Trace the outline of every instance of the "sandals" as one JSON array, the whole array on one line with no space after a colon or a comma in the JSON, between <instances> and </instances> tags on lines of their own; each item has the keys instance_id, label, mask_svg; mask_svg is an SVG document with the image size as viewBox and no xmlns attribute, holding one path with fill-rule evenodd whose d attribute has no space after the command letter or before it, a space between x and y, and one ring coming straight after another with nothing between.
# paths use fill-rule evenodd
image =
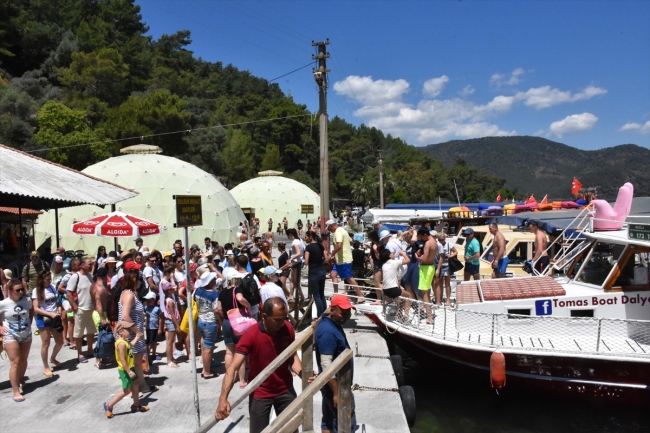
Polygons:
<instances>
[{"instance_id":1,"label":"sandals","mask_svg":"<svg viewBox=\"0 0 650 433\"><path fill-rule=\"evenodd\" d=\"M171 362L167 364L167 367L174 368L179 368L179 365L174 362Z\"/></svg>"},{"instance_id":2,"label":"sandals","mask_svg":"<svg viewBox=\"0 0 650 433\"><path fill-rule=\"evenodd\" d=\"M131 413L141 412L145 412L149 411L149 408L146 406L144 406L141 404L137 406L133 405L131 405Z\"/></svg>"},{"instance_id":3,"label":"sandals","mask_svg":"<svg viewBox=\"0 0 650 433\"><path fill-rule=\"evenodd\" d=\"M219 373L215 373L213 374L208 376L202 375L203 379L210 379L215 378L219 376Z\"/></svg>"},{"instance_id":4,"label":"sandals","mask_svg":"<svg viewBox=\"0 0 650 433\"><path fill-rule=\"evenodd\" d=\"M60 368L62 364L62 363L57 360L53 359L50 359L50 363L54 365L56 368Z\"/></svg>"},{"instance_id":5,"label":"sandals","mask_svg":"<svg viewBox=\"0 0 650 433\"><path fill-rule=\"evenodd\" d=\"M86 357L85 356L81 356L81 357L77 359L78 363L87 363L88 361Z\"/></svg>"},{"instance_id":6,"label":"sandals","mask_svg":"<svg viewBox=\"0 0 650 433\"><path fill-rule=\"evenodd\" d=\"M51 371L47 372L44 372L43 374L46 378L50 378L53 377L53 372Z\"/></svg>"},{"instance_id":7,"label":"sandals","mask_svg":"<svg viewBox=\"0 0 650 433\"><path fill-rule=\"evenodd\" d=\"M106 415L109 419L114 417L113 410L113 408L109 406L107 406L107 403L103 403L103 408Z\"/></svg>"},{"instance_id":8,"label":"sandals","mask_svg":"<svg viewBox=\"0 0 650 433\"><path fill-rule=\"evenodd\" d=\"M18 403L26 401L25 400L25 398L23 397L13 397L13 401Z\"/></svg>"}]
</instances>

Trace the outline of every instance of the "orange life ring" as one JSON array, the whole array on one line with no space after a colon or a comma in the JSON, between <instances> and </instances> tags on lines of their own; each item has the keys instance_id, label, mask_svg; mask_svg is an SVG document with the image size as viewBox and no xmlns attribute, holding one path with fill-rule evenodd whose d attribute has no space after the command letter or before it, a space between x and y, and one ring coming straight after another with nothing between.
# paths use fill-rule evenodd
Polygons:
<instances>
[{"instance_id":1,"label":"orange life ring","mask_svg":"<svg viewBox=\"0 0 650 433\"><path fill-rule=\"evenodd\" d=\"M490 360L490 374L491 384L492 388L500 389L504 387L506 383L506 362L504 354L498 350L492 353Z\"/></svg>"}]
</instances>

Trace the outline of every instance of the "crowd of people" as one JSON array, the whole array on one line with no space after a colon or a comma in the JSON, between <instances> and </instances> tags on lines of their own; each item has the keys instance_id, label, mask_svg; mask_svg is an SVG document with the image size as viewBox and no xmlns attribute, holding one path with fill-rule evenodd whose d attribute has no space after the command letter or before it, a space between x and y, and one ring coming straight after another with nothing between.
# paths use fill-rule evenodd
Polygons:
<instances>
[{"instance_id":1,"label":"crowd of people","mask_svg":"<svg viewBox=\"0 0 650 433\"><path fill-rule=\"evenodd\" d=\"M222 245L206 237L202 246L195 244L187 247L178 239L168 251L148 249L141 238L135 239L135 247L124 251L109 251L101 246L94 257L70 258L58 247L50 263L33 253L17 279L6 269L0 277L5 299L0 303L3 343L11 361L10 378L14 401L22 403L25 372L33 334L40 335L43 373L48 378L61 364L56 358L64 346L76 350L78 364L86 364L92 358L97 369L117 364L123 390L103 405L106 416L112 418L115 405L129 394L133 397L132 412L147 412L147 408L136 397L158 389L146 381L148 365L163 360L168 369L177 369L180 361L195 357L203 363L201 375L205 380L219 376L213 354L217 342L223 340L226 350L224 361L226 372L216 417L223 420L230 413L228 394L236 382L243 388L294 340L294 331L289 309L305 297L299 283L303 268L307 267L307 286L314 299L319 326L316 333L317 362L321 372L348 346L341 325L347 320L354 303L367 302L360 283L366 276L366 269L372 269L377 301L401 299L400 308L409 309L409 299L419 299L430 305L450 304L451 295L449 261L459 254L443 233L432 232L428 226L416 227L396 236L377 222L373 223L370 246L354 242L339 220L330 219L324 225L332 246L325 248L316 225L288 227L283 231L289 241L276 243L272 230L256 236L260 222L242 223L237 242ZM290 373L301 374L300 360L296 354L285 370L279 369L252 394L251 413L251 431L260 431L268 424L270 407L280 412L295 398ZM478 243L470 227L462 232L466 239L464 278L478 278ZM323 429L331 431L336 419L336 382L334 378L323 390ZM113 332L114 350L108 354L102 350L102 332ZM194 300L192 314L195 321L195 346L190 346L189 313L190 298ZM329 306L325 295L325 282L329 272L335 293ZM165 353L158 354L157 347L163 340L165 344ZM280 255L276 262L271 255L274 245ZM429 309L425 320L430 324L433 318ZM185 248L189 249L189 263L185 262ZM95 337L99 331L99 342L94 351ZM37 330L32 332L34 318Z\"/></svg>"},{"instance_id":2,"label":"crowd of people","mask_svg":"<svg viewBox=\"0 0 650 433\"><path fill-rule=\"evenodd\" d=\"M78 365L92 362L99 369L117 367L122 389L103 405L105 416L114 417L114 406L127 396L132 396L131 412L145 412L150 409L139 401L142 395L156 390L157 386L147 383L147 367L158 360L169 369L177 369L180 361L194 356L203 363L201 375L205 380L220 376L212 355L217 342L223 340L226 347L224 362L230 389L237 379L241 389L294 339L292 318L288 314L290 306L305 294L299 289L302 267L308 266L308 284L314 294L317 316L333 320L349 317L350 303L345 296L328 307L323 290L328 263L338 260L341 278L348 278L350 264L345 262L350 248L349 235L339 241L341 245L331 253L324 248L320 237L310 224L286 229L287 242L276 242L271 231L255 237L256 224L251 224L250 231L242 230L238 242L222 245L205 237L203 245L186 246L178 239L168 251L149 249L141 238L136 238L134 247L124 251L111 251L102 246L94 256L68 257L63 247L58 248L50 260L45 260L35 252L16 277L10 270L3 270L1 280L4 298L0 303L1 334L10 362L10 379L14 402L24 402L25 373L33 335L40 335L43 374L50 378L62 364L56 357L64 346L75 350ZM280 370L253 393L251 431L261 431L268 423L269 408L283 409L295 396L289 375ZM190 348L188 309L190 297L194 300L195 346ZM104 351L102 332L112 334L114 349L109 355ZM328 427L336 416L335 404L329 401ZM328 228L337 240L342 230L328 220ZM301 374L300 359L295 355L292 364L293 374ZM165 353L158 353L157 346L163 340L165 344ZM274 261L271 248L275 245L280 257ZM324 346L323 353L331 358L336 355ZM189 263L185 263L185 248L189 249ZM267 344L280 339L282 344Z\"/></svg>"}]
</instances>

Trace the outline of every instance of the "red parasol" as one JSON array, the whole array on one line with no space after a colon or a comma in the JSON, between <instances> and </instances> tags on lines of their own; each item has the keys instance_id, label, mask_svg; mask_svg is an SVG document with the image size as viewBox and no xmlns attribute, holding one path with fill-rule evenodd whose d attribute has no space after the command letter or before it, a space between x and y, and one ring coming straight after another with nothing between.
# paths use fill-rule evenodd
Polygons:
<instances>
[{"instance_id":1,"label":"red parasol","mask_svg":"<svg viewBox=\"0 0 650 433\"><path fill-rule=\"evenodd\" d=\"M83 221L77 222L72 224L71 229L72 233L80 235L91 235L111 237L132 237L156 235L161 233L160 225L154 222L149 221L130 215L120 212L114 212L99 216Z\"/></svg>"}]
</instances>

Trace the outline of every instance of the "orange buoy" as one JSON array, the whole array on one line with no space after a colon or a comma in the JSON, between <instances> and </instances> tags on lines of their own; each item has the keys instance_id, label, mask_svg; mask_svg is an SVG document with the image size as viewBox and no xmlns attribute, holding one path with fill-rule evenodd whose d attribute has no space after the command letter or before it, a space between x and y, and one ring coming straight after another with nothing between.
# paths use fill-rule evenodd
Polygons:
<instances>
[{"instance_id":1,"label":"orange buoy","mask_svg":"<svg viewBox=\"0 0 650 433\"><path fill-rule=\"evenodd\" d=\"M498 350L492 353L490 360L490 376L491 384L492 388L500 389L504 387L506 383L506 362L504 354Z\"/></svg>"}]
</instances>

